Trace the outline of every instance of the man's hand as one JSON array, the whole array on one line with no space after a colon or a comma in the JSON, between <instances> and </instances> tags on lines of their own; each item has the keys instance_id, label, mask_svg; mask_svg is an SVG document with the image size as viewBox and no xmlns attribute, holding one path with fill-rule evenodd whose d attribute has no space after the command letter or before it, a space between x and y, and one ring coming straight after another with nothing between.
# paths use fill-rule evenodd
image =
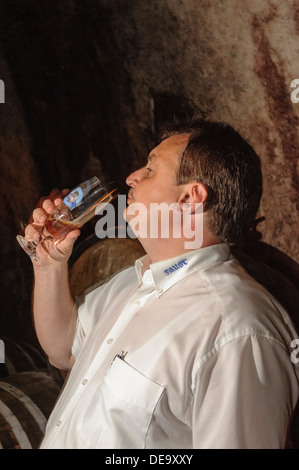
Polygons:
<instances>
[{"instance_id":1,"label":"man's hand","mask_svg":"<svg viewBox=\"0 0 299 470\"><path fill-rule=\"evenodd\" d=\"M74 243L80 234L80 230L76 229L59 238L46 237L42 234L47 217L54 212L55 208L62 203L63 197L70 191L67 189L61 190L53 189L48 197L41 198L37 206L34 210L31 216L28 224L25 230L25 238L29 241L33 241L38 242L37 253L40 261L32 261L35 269L39 269L60 263L66 263L71 255Z\"/></svg>"}]
</instances>

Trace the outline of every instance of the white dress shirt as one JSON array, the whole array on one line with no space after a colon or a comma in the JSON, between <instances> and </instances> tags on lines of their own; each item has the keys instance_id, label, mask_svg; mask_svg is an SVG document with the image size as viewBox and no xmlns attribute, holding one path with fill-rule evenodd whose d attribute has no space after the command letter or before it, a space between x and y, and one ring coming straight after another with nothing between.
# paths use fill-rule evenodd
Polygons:
<instances>
[{"instance_id":1,"label":"white dress shirt","mask_svg":"<svg viewBox=\"0 0 299 470\"><path fill-rule=\"evenodd\" d=\"M187 253L179 257L154 264L145 269L147 256L137 261L135 267L127 268L116 275L106 284L92 290L79 301L77 329L72 350L76 361L61 395L50 417L41 448L167 449L218 448L283 448L289 419L298 397L298 369L290 358L290 343L297 335L287 314L274 298L245 271L231 254L227 244L220 244Z\"/></svg>"}]
</instances>

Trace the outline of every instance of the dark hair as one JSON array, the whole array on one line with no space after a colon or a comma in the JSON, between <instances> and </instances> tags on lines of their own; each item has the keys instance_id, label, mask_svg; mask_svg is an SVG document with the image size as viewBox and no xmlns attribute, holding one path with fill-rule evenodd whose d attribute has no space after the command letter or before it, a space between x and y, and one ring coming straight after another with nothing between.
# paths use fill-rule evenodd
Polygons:
<instances>
[{"instance_id":1,"label":"dark hair","mask_svg":"<svg viewBox=\"0 0 299 470\"><path fill-rule=\"evenodd\" d=\"M253 225L260 202L262 191L262 176L260 159L251 146L238 132L229 125L221 122L206 121L199 119L194 119L169 127L162 133L162 139L178 134L186 133L190 134L189 140L181 156L177 173L177 184L184 184L194 181L202 182L208 188L208 198L204 208L207 213L209 230L221 241L233 245L238 244L244 237Z\"/></svg>"}]
</instances>

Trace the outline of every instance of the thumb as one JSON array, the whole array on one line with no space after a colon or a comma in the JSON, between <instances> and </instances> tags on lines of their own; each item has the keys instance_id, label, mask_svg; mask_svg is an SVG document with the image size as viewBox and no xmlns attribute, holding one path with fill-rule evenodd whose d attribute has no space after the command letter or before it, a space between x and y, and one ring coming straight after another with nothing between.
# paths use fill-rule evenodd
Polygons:
<instances>
[{"instance_id":1,"label":"thumb","mask_svg":"<svg viewBox=\"0 0 299 470\"><path fill-rule=\"evenodd\" d=\"M68 233L65 238L61 241L57 241L57 245L59 243L61 247L64 251L68 252L72 251L73 246L75 242L81 233L79 229L75 229Z\"/></svg>"},{"instance_id":2,"label":"thumb","mask_svg":"<svg viewBox=\"0 0 299 470\"><path fill-rule=\"evenodd\" d=\"M82 232L78 229L74 229L76 230L73 230L67 234L65 239L70 239L75 241L81 233Z\"/></svg>"}]
</instances>

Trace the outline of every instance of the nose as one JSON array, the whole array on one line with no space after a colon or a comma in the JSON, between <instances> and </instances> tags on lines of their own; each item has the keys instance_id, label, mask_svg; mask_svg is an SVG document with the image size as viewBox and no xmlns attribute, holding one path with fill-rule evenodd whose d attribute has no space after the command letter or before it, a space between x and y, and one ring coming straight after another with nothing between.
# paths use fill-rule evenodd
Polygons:
<instances>
[{"instance_id":1,"label":"nose","mask_svg":"<svg viewBox=\"0 0 299 470\"><path fill-rule=\"evenodd\" d=\"M136 186L141 179L142 177L142 169L138 169L129 175L126 179L126 184L131 187L133 188L136 187Z\"/></svg>"}]
</instances>

